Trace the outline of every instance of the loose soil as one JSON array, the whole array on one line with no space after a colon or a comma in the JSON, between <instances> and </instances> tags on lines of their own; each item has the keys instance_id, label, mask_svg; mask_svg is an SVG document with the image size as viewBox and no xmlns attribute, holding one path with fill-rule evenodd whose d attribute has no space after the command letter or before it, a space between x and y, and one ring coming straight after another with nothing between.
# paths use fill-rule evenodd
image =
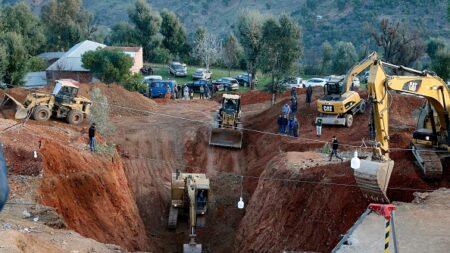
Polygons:
<instances>
[{"instance_id":1,"label":"loose soil","mask_svg":"<svg viewBox=\"0 0 450 253\"><path fill-rule=\"evenodd\" d=\"M28 127L34 128L39 137L41 147L39 160L19 159L31 153L38 143L31 147L13 139L19 135L13 133L0 137L1 141L7 140L11 148L7 152L8 162L13 165L12 174L40 177L38 200L42 203L54 207L71 229L103 242L114 243L131 250L151 250L155 252L181 252L182 244L187 242L189 231L186 218L182 218L176 231L166 230L170 192L170 175L177 169L187 172L205 172L211 181L212 196L206 227L198 229L198 241L207 252L278 252L285 250L328 252L365 209L368 203L357 188L349 165L354 149L341 145L340 152L346 159L344 163L328 163L326 154L320 154L320 148L335 135L341 143L360 146L368 143L368 114L356 115L353 127L324 127L322 137L316 137L314 123L316 115L315 100L322 95L322 88L315 88L311 106L305 104L305 95L299 89L297 117L300 123L300 139L277 135L276 120L283 105L289 102L289 92L279 96L275 105L268 108L272 95L255 90L242 95L244 128L251 130L244 131L244 148L236 150L207 146L213 115L219 109L216 101L165 101L159 104L139 94L126 92L121 87L95 84L109 98L112 120L117 130L113 135L104 139L117 144L118 154L111 156L93 155L86 151L85 136L87 125L74 127L55 121L44 123L29 122ZM411 201L416 189L434 189L449 185L448 174L439 182L427 182L422 180L409 152L396 150L391 156L396 161L388 193L392 201ZM391 147L408 148L411 133L415 126L414 112L423 102L420 98L394 95L391 111ZM246 210L237 209L236 204L241 194L241 184ZM92 86L81 85L81 94L87 95ZM14 121L0 120L5 125L11 125ZM415 189L406 190L392 189L398 187Z\"/></svg>"}]
</instances>

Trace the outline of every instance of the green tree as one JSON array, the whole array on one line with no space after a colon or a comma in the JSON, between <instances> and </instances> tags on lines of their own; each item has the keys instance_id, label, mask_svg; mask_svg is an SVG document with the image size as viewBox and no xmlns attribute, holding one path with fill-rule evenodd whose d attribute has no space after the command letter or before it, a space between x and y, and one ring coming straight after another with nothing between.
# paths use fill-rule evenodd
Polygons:
<instances>
[{"instance_id":1,"label":"green tree","mask_svg":"<svg viewBox=\"0 0 450 253\"><path fill-rule=\"evenodd\" d=\"M143 48L144 52L144 59L149 61L154 54L154 51L160 47L163 38L160 32L162 20L158 12L153 11L150 5L146 1L142 0L137 0L134 5L129 11L129 18L135 27L136 34L137 40Z\"/></svg>"},{"instance_id":2,"label":"green tree","mask_svg":"<svg viewBox=\"0 0 450 253\"><path fill-rule=\"evenodd\" d=\"M137 37L136 32L133 27L132 25L127 22L123 21L121 21L117 23L111 28L111 33L109 38L109 42L113 45L122 46L133 46L139 44L137 41Z\"/></svg>"},{"instance_id":3,"label":"green tree","mask_svg":"<svg viewBox=\"0 0 450 253\"><path fill-rule=\"evenodd\" d=\"M409 29L399 22L395 23L391 23L389 19L382 19L380 23L379 31L372 26L368 27L369 32L377 45L383 49L383 56L386 61L395 64L408 66L413 63L425 53L425 45L420 34Z\"/></svg>"},{"instance_id":4,"label":"green tree","mask_svg":"<svg viewBox=\"0 0 450 253\"><path fill-rule=\"evenodd\" d=\"M124 81L124 88L128 90L129 91L137 91L143 94L147 94L148 92L148 86L144 83L143 82L144 78L143 77L140 73L136 73L132 75L127 76L129 77Z\"/></svg>"},{"instance_id":5,"label":"green tree","mask_svg":"<svg viewBox=\"0 0 450 253\"><path fill-rule=\"evenodd\" d=\"M30 71L36 72L41 71L45 71L45 70L48 66L47 62L41 58L37 56L32 56L34 57L30 57L27 61L27 70Z\"/></svg>"},{"instance_id":6,"label":"green tree","mask_svg":"<svg viewBox=\"0 0 450 253\"><path fill-rule=\"evenodd\" d=\"M114 49L100 49L102 50L89 51L82 55L82 60L83 68L89 69L94 75L102 81L109 84L114 82L121 83L127 79L130 74L130 69L133 64L133 59L129 56L121 51Z\"/></svg>"},{"instance_id":7,"label":"green tree","mask_svg":"<svg viewBox=\"0 0 450 253\"><path fill-rule=\"evenodd\" d=\"M345 42L341 41L336 44L334 53L333 54L333 71L337 74L343 74L347 72L357 61L358 60L358 56L355 48L351 42Z\"/></svg>"},{"instance_id":8,"label":"green tree","mask_svg":"<svg viewBox=\"0 0 450 253\"><path fill-rule=\"evenodd\" d=\"M322 45L322 68L321 70L322 74L328 74L331 69L332 65L333 52L333 48L331 44L327 41L325 41Z\"/></svg>"},{"instance_id":9,"label":"green tree","mask_svg":"<svg viewBox=\"0 0 450 253\"><path fill-rule=\"evenodd\" d=\"M9 65L7 52L5 46L2 44L0 44L0 82L3 82L4 80L4 79L8 65Z\"/></svg>"},{"instance_id":10,"label":"green tree","mask_svg":"<svg viewBox=\"0 0 450 253\"><path fill-rule=\"evenodd\" d=\"M215 35L208 33L205 29L206 33L201 32L197 38L196 37L195 45L192 50L191 54L193 58L198 59L205 67L207 69L219 59L221 51L221 47L220 42Z\"/></svg>"},{"instance_id":11,"label":"green tree","mask_svg":"<svg viewBox=\"0 0 450 253\"><path fill-rule=\"evenodd\" d=\"M41 19L46 29L46 36L48 41L47 46L49 50L67 50L75 44L85 39L88 39L95 30L93 23L93 15L84 9L82 7L83 0L51 0L41 8Z\"/></svg>"},{"instance_id":12,"label":"green tree","mask_svg":"<svg viewBox=\"0 0 450 253\"><path fill-rule=\"evenodd\" d=\"M236 37L231 33L226 39L223 46L222 51L222 58L224 63L227 67L229 74L230 77L231 75L231 68L239 63L240 58L242 53L242 49L238 42Z\"/></svg>"},{"instance_id":13,"label":"green tree","mask_svg":"<svg viewBox=\"0 0 450 253\"><path fill-rule=\"evenodd\" d=\"M37 54L44 44L46 40L43 31L40 21L32 12L30 8L24 3L22 2L12 6L7 6L1 11L0 20L2 24L2 32L14 32L22 36L25 48L26 48L29 54L33 55Z\"/></svg>"},{"instance_id":14,"label":"green tree","mask_svg":"<svg viewBox=\"0 0 450 253\"><path fill-rule=\"evenodd\" d=\"M2 82L13 85L18 86L23 84L23 78L26 72L27 62L27 58L28 54L24 45L22 36L16 33L12 32L8 32L6 33L0 34L0 48L3 47L6 53L4 59L2 63L3 67L1 67L5 72Z\"/></svg>"},{"instance_id":15,"label":"green tree","mask_svg":"<svg viewBox=\"0 0 450 253\"><path fill-rule=\"evenodd\" d=\"M257 69L257 65L258 57L261 51L262 37L262 27L266 19L259 11L251 10L245 10L240 13L238 18L237 25L237 35L240 42L243 48L247 64L247 69L253 78L256 76ZM255 89L255 84L253 79L250 85L250 89Z\"/></svg>"},{"instance_id":16,"label":"green tree","mask_svg":"<svg viewBox=\"0 0 450 253\"><path fill-rule=\"evenodd\" d=\"M115 131L115 128L111 121L109 117L110 108L107 97L103 94L99 88L94 88L90 93L91 100L93 103L91 109L90 117L90 122L96 124L96 128L102 135L107 136L111 134Z\"/></svg>"},{"instance_id":17,"label":"green tree","mask_svg":"<svg viewBox=\"0 0 450 253\"><path fill-rule=\"evenodd\" d=\"M448 48L444 48L436 52L435 56L432 60L432 70L440 77L445 80L449 81L450 79L450 51Z\"/></svg>"},{"instance_id":18,"label":"green tree","mask_svg":"<svg viewBox=\"0 0 450 253\"><path fill-rule=\"evenodd\" d=\"M166 49L170 51L170 53L178 58L186 58L189 52L189 47L187 41L186 31L182 23L179 19L175 13L167 10L163 10L160 14L162 18L161 31L160 31L164 38L163 39L162 44Z\"/></svg>"},{"instance_id":19,"label":"green tree","mask_svg":"<svg viewBox=\"0 0 450 253\"><path fill-rule=\"evenodd\" d=\"M281 80L285 79L292 75L298 66L299 60L302 53L302 46L300 43L301 37L300 26L287 15L282 15L278 21L273 18L266 19L262 29L262 39L261 54L259 55L258 62L262 72L271 74L272 81L268 88L273 94L273 101L277 100L275 95L285 89L281 84Z\"/></svg>"},{"instance_id":20,"label":"green tree","mask_svg":"<svg viewBox=\"0 0 450 253\"><path fill-rule=\"evenodd\" d=\"M429 56L433 59L436 55L438 51L442 50L445 48L445 44L443 41L435 39L433 39L429 41L427 45L427 49L426 51Z\"/></svg>"}]
</instances>

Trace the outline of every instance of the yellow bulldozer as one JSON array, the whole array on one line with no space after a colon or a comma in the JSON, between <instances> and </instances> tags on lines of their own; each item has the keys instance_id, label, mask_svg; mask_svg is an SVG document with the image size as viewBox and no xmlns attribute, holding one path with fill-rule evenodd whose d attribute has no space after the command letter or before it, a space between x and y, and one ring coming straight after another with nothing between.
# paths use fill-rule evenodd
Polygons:
<instances>
[{"instance_id":1,"label":"yellow bulldozer","mask_svg":"<svg viewBox=\"0 0 450 253\"><path fill-rule=\"evenodd\" d=\"M40 93L29 93L22 104L10 95L6 93L1 106L7 107L11 105L15 106L16 111L15 118L19 120L27 118L31 116L34 120L41 121L46 121L50 119L50 117L59 118L65 118L68 123L76 125L82 123L84 119L90 115L90 110L92 103L88 98L78 96L79 87L72 81L68 80L57 80L54 88L52 94Z\"/></svg>"},{"instance_id":2,"label":"yellow bulldozer","mask_svg":"<svg viewBox=\"0 0 450 253\"><path fill-rule=\"evenodd\" d=\"M371 200L379 202L389 202L386 192L394 165L394 161L389 158L389 109L392 109L389 93L393 91L425 98L427 102L421 111L421 115L418 119L416 130L413 132L411 150L425 179L439 180L442 176L444 168L443 164L444 160L450 157L450 120L449 116L450 106L450 90L446 83L432 72L417 70L384 62L375 57L369 65L370 69L368 81L368 108L371 112L370 129L370 134L373 138L372 145L372 155L363 160L355 159L355 164L352 160L356 182L365 196Z\"/></svg>"},{"instance_id":3,"label":"yellow bulldozer","mask_svg":"<svg viewBox=\"0 0 450 253\"><path fill-rule=\"evenodd\" d=\"M366 101L360 97L357 91L352 90L354 78L371 65L374 60L378 59L378 55L375 51L365 59L356 65L346 74L344 79L338 80L329 80L325 86L325 95L321 98L317 100L317 109L320 115L316 118L316 122L320 119L322 120L322 124L327 125L340 125L348 127L352 126L354 120L354 116L359 113L364 113L366 108Z\"/></svg>"},{"instance_id":4,"label":"yellow bulldozer","mask_svg":"<svg viewBox=\"0 0 450 253\"><path fill-rule=\"evenodd\" d=\"M215 122L210 135L209 145L226 147L237 148L242 148L242 141L243 137L242 124L240 121L241 117L241 104L239 95L229 94L223 94L221 105L220 109L215 118Z\"/></svg>"},{"instance_id":5,"label":"yellow bulldozer","mask_svg":"<svg viewBox=\"0 0 450 253\"><path fill-rule=\"evenodd\" d=\"M172 173L171 186L171 198L168 222L168 229L176 229L178 221L178 216L181 214L189 214L190 238L189 243L183 245L183 253L202 253L202 245L196 243L196 228L205 226L206 217L205 216L208 211L210 192L210 181L205 174L195 173L181 173L180 170L176 170L176 172Z\"/></svg>"}]
</instances>

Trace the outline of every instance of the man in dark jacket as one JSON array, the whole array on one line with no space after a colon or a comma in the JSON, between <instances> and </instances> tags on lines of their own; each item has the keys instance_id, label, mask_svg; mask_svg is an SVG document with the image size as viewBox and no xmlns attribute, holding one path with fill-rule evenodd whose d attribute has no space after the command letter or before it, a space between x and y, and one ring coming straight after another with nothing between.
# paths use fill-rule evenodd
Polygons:
<instances>
[{"instance_id":1,"label":"man in dark jacket","mask_svg":"<svg viewBox=\"0 0 450 253\"><path fill-rule=\"evenodd\" d=\"M297 101L294 97L292 98L291 99L291 114L295 116L297 112Z\"/></svg>"},{"instance_id":2,"label":"man in dark jacket","mask_svg":"<svg viewBox=\"0 0 450 253\"><path fill-rule=\"evenodd\" d=\"M278 129L278 133L281 134L283 133L283 129L282 126L283 122L283 118L281 114L280 114L277 120Z\"/></svg>"},{"instance_id":3,"label":"man in dark jacket","mask_svg":"<svg viewBox=\"0 0 450 253\"><path fill-rule=\"evenodd\" d=\"M329 159L329 161L331 161L333 156L334 155L343 162L343 160L339 155L338 157L337 150L339 145L336 136L333 136L332 141L332 149Z\"/></svg>"},{"instance_id":4,"label":"man in dark jacket","mask_svg":"<svg viewBox=\"0 0 450 253\"><path fill-rule=\"evenodd\" d=\"M285 114L282 118L282 134L287 134L288 119L286 115Z\"/></svg>"},{"instance_id":5,"label":"man in dark jacket","mask_svg":"<svg viewBox=\"0 0 450 253\"><path fill-rule=\"evenodd\" d=\"M96 124L94 123L92 123L91 127L89 129L89 143L90 151L93 152L95 151L96 139L95 140L96 128Z\"/></svg>"},{"instance_id":6,"label":"man in dark jacket","mask_svg":"<svg viewBox=\"0 0 450 253\"><path fill-rule=\"evenodd\" d=\"M0 211L1 211L5 204L8 198L9 192L9 188L7 176L7 171L6 162L4 157L3 148L2 144L0 144Z\"/></svg>"},{"instance_id":7,"label":"man in dark jacket","mask_svg":"<svg viewBox=\"0 0 450 253\"><path fill-rule=\"evenodd\" d=\"M309 107L312 99L313 90L311 85L307 87L306 92L306 102Z\"/></svg>"},{"instance_id":8,"label":"man in dark jacket","mask_svg":"<svg viewBox=\"0 0 450 253\"><path fill-rule=\"evenodd\" d=\"M294 120L294 124L293 128L294 134L293 132L294 136L295 137L299 137L299 126L298 121L295 117Z\"/></svg>"},{"instance_id":9,"label":"man in dark jacket","mask_svg":"<svg viewBox=\"0 0 450 253\"><path fill-rule=\"evenodd\" d=\"M297 99L297 91L295 87L293 87L292 86L291 91L290 95L291 93L291 98L293 98Z\"/></svg>"}]
</instances>

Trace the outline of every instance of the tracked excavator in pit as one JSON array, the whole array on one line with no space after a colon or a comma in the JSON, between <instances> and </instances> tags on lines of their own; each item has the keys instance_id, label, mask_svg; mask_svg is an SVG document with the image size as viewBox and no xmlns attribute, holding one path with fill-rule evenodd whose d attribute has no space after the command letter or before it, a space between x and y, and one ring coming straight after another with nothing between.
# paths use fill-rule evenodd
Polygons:
<instances>
[{"instance_id":1,"label":"tracked excavator in pit","mask_svg":"<svg viewBox=\"0 0 450 253\"><path fill-rule=\"evenodd\" d=\"M208 207L210 191L210 182L205 174L197 173L181 173L180 170L176 170L176 172L172 173L171 190L171 200L169 213L168 226L169 229L176 229L179 214L189 214L189 223L190 231L189 235L190 239L189 243L183 245L183 253L202 253L202 245L196 242L196 228L205 226L206 215L208 211Z\"/></svg>"},{"instance_id":2,"label":"tracked excavator in pit","mask_svg":"<svg viewBox=\"0 0 450 253\"><path fill-rule=\"evenodd\" d=\"M450 93L449 88L443 80L430 72L417 70L384 62L379 59L373 59L370 68L368 83L368 94L369 110L371 111L370 132L373 138L372 145L372 155L360 162L359 168L355 168L354 175L357 183L366 198L379 202L389 202L386 193L391 174L395 163L389 156L389 110L391 105L390 96L390 91L413 95L425 98L428 103L421 109L422 115L418 120L416 129L412 135L412 152L422 172L425 179L435 180L440 179L443 173L443 161L450 157L450 120L449 116L450 106ZM388 75L389 71L395 74Z\"/></svg>"}]
</instances>

